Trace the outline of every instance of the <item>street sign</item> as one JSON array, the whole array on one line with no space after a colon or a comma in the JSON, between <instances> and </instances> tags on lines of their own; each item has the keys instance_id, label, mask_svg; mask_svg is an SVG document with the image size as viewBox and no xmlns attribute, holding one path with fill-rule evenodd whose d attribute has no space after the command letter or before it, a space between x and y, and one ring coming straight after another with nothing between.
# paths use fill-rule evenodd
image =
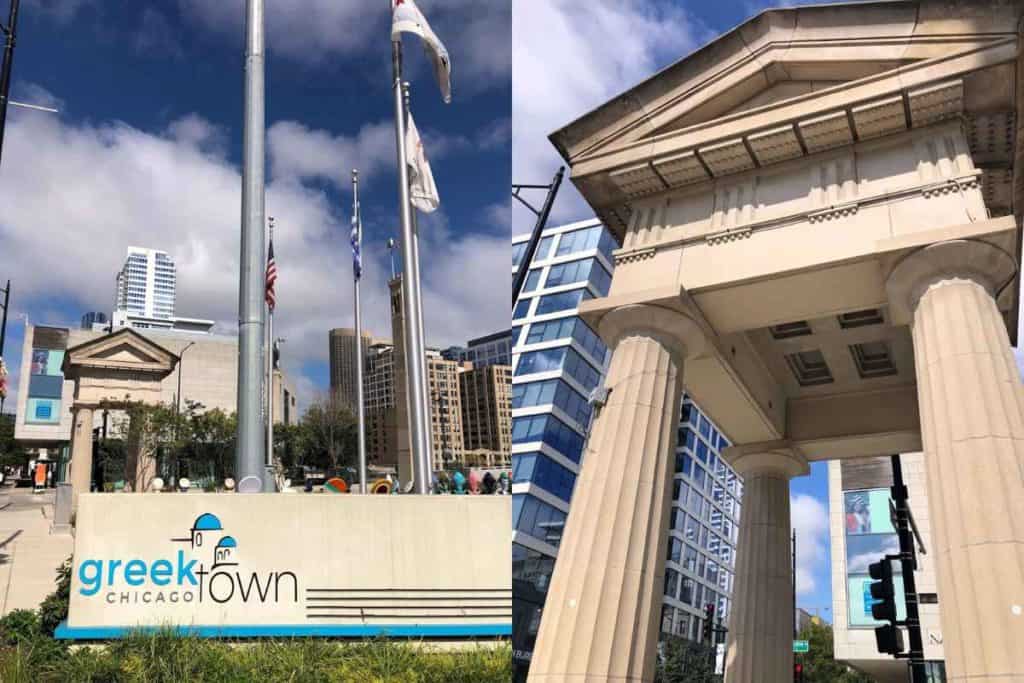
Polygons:
<instances>
[{"instance_id":1,"label":"street sign","mask_svg":"<svg viewBox=\"0 0 1024 683\"><path fill-rule=\"evenodd\" d=\"M805 640L793 640L793 653L805 653L809 652L809 641Z\"/></svg>"}]
</instances>

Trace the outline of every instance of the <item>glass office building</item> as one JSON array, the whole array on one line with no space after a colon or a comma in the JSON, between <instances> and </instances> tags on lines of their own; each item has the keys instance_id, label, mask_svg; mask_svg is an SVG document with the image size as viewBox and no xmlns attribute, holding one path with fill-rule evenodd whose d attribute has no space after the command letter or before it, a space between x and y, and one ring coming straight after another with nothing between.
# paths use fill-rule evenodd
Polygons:
<instances>
[{"instance_id":1,"label":"glass office building","mask_svg":"<svg viewBox=\"0 0 1024 683\"><path fill-rule=\"evenodd\" d=\"M520 267L529 267L524 287L514 307L512 329L513 377L512 398L514 658L516 680L524 680L582 456L591 416L590 393L602 380L611 356L602 341L576 314L582 300L607 295L614 266L614 238L597 220L546 228L530 265L522 264L528 235L513 238L513 273ZM683 404L675 460L672 525L669 535L662 631L699 640L704 604L714 603L719 616L727 618L732 585L742 483L718 455L729 442L687 397Z\"/></svg>"}]
</instances>

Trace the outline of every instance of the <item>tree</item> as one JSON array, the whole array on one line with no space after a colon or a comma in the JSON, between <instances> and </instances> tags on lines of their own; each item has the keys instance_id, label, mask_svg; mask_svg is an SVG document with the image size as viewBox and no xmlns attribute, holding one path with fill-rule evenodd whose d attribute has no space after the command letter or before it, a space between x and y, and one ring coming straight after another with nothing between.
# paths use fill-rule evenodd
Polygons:
<instances>
[{"instance_id":1,"label":"tree","mask_svg":"<svg viewBox=\"0 0 1024 683\"><path fill-rule=\"evenodd\" d=\"M326 396L320 396L310 405L301 419L296 437L298 448L298 464L336 469L340 467L353 464L356 458L358 433L356 419L332 392Z\"/></svg>"},{"instance_id":2,"label":"tree","mask_svg":"<svg viewBox=\"0 0 1024 683\"><path fill-rule=\"evenodd\" d=\"M655 679L656 683L716 683L721 677L714 675L714 650L708 646L676 636L664 635L662 643L662 657L659 657Z\"/></svg>"},{"instance_id":3,"label":"tree","mask_svg":"<svg viewBox=\"0 0 1024 683\"><path fill-rule=\"evenodd\" d=\"M804 666L804 683L872 683L872 679L850 668L846 665L834 659L834 643L832 626L824 622L813 620L800 631L799 639L809 641L809 652L795 656Z\"/></svg>"}]
</instances>

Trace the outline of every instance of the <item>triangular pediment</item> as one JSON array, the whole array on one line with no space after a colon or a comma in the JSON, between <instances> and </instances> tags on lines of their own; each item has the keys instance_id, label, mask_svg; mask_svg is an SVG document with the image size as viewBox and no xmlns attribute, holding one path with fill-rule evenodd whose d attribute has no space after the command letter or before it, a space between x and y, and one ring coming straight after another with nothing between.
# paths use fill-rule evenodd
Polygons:
<instances>
[{"instance_id":1,"label":"triangular pediment","mask_svg":"<svg viewBox=\"0 0 1024 683\"><path fill-rule=\"evenodd\" d=\"M863 2L767 10L550 135L550 140L572 168L571 179L599 217L619 238L624 235L635 200L729 177L948 120L962 119L968 127L984 131L1015 118L1018 36L1006 26L1017 26L1021 8L995 0L956 3L953 19L944 3L911 0L903 2ZM993 206L1009 184L982 179L993 187ZM971 154L989 153L971 138ZM1008 200L996 207L1005 212Z\"/></svg>"},{"instance_id":2,"label":"triangular pediment","mask_svg":"<svg viewBox=\"0 0 1024 683\"><path fill-rule=\"evenodd\" d=\"M113 333L98 337L68 349L65 355L64 368L65 375L74 375L83 368L99 368L111 370L120 370L165 376L173 370L178 361L178 357L167 349L129 328L124 328Z\"/></svg>"}]
</instances>

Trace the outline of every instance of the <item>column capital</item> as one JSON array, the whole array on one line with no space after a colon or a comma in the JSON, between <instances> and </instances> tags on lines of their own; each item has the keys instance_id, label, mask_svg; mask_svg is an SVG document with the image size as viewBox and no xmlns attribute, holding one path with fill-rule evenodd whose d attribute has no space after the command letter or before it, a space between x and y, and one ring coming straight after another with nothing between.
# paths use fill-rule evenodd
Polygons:
<instances>
[{"instance_id":1,"label":"column capital","mask_svg":"<svg viewBox=\"0 0 1024 683\"><path fill-rule=\"evenodd\" d=\"M84 410L92 410L94 411L100 409L100 404L96 402L93 402L76 400L72 402L71 408L73 411Z\"/></svg>"},{"instance_id":2,"label":"column capital","mask_svg":"<svg viewBox=\"0 0 1024 683\"><path fill-rule=\"evenodd\" d=\"M890 307L890 316L894 325L910 324L919 301L930 286L938 281L957 278L970 280L981 285L995 297L1016 276L1018 269L1017 261L1011 254L991 243L975 239L955 239L928 245L910 252L898 261L886 277L886 286Z\"/></svg>"},{"instance_id":3,"label":"column capital","mask_svg":"<svg viewBox=\"0 0 1024 683\"><path fill-rule=\"evenodd\" d=\"M754 473L776 473L791 478L808 475L810 471L807 459L799 449L786 440L780 440L727 447L720 454L740 476L747 476Z\"/></svg>"},{"instance_id":4,"label":"column capital","mask_svg":"<svg viewBox=\"0 0 1024 683\"><path fill-rule=\"evenodd\" d=\"M694 358L703 351L707 342L704 332L695 320L681 312L658 305L646 304L627 304L613 309L602 316L596 331L612 350L619 341L629 336L638 335L646 335L656 340L680 359Z\"/></svg>"}]
</instances>

